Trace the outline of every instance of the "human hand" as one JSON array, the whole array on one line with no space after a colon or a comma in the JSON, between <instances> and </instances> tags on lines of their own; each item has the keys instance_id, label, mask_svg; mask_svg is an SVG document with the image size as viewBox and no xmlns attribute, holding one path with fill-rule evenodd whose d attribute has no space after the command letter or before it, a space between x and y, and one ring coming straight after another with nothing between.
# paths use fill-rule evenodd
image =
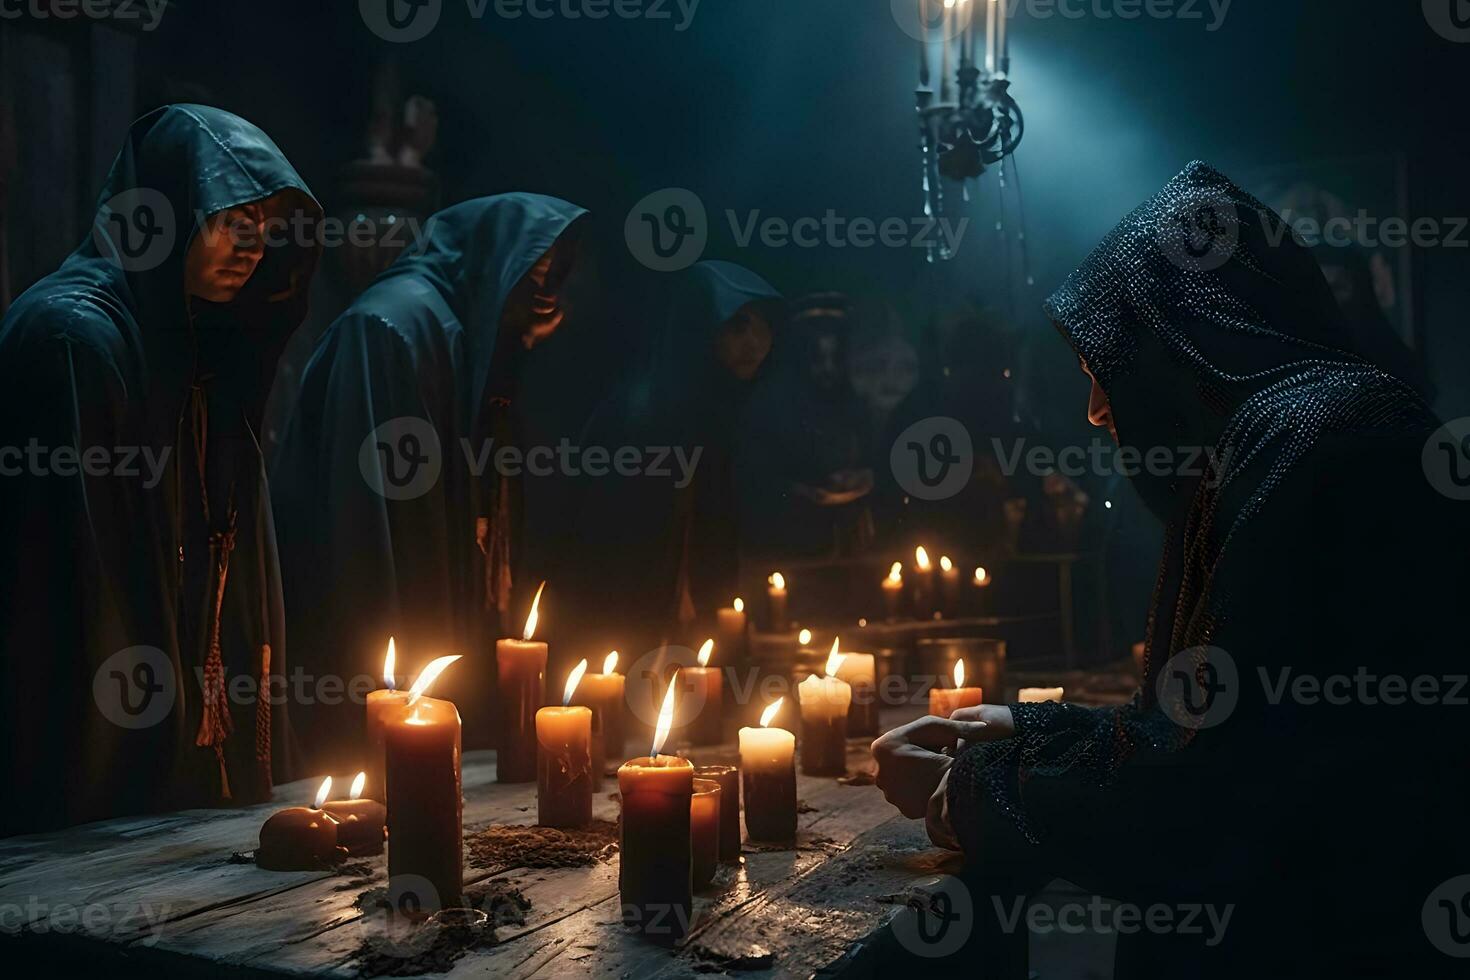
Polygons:
<instances>
[{"instance_id":1,"label":"human hand","mask_svg":"<svg viewBox=\"0 0 1470 980\"><path fill-rule=\"evenodd\" d=\"M909 818L916 819L926 816L930 801L953 762L952 752L962 740L978 740L985 737L986 723L981 721L965 721L927 716L888 732L874 741L871 748L877 767L876 782L887 800Z\"/></svg>"}]
</instances>

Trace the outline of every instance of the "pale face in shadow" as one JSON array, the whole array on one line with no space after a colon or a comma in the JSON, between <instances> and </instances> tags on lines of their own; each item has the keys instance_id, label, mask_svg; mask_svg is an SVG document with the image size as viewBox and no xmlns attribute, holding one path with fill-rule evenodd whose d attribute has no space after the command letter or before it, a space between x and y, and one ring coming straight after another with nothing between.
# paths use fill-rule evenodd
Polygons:
<instances>
[{"instance_id":1,"label":"pale face in shadow","mask_svg":"<svg viewBox=\"0 0 1470 980\"><path fill-rule=\"evenodd\" d=\"M228 303L233 301L254 273L264 254L264 232L265 210L259 201L220 211L209 217L191 241L185 260L185 283L187 295L213 303Z\"/></svg>"},{"instance_id":2,"label":"pale face in shadow","mask_svg":"<svg viewBox=\"0 0 1470 980\"><path fill-rule=\"evenodd\" d=\"M754 304L747 304L741 308L721 326L716 339L716 353L722 365L739 381L750 381L755 377L769 354L773 343L772 328L764 312Z\"/></svg>"}]
</instances>

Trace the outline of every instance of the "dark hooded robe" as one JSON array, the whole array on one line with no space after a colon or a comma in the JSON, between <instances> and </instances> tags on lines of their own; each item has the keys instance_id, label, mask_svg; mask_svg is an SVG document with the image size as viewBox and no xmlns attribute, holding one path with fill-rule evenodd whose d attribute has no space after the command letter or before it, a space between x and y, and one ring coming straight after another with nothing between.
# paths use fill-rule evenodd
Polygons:
<instances>
[{"instance_id":1,"label":"dark hooded robe","mask_svg":"<svg viewBox=\"0 0 1470 980\"><path fill-rule=\"evenodd\" d=\"M1184 467L1133 477L1134 487L1167 527L1148 630L1145 683L1125 707L1092 709L1067 704L1013 705L1015 737L963 750L947 778L950 818L988 905L1060 876L1117 901L1233 905L1233 920L1217 945L1177 932L1119 938L1122 976L1423 976L1406 965L1439 955L1425 941L1420 908L1437 884L1465 869L1466 710L1447 701L1396 707L1356 694L1336 699L1294 696L1281 680L1358 675L1448 678L1466 673L1459 596L1465 595L1465 508L1433 488L1420 460L1437 422L1410 386L1344 349L1336 304L1317 266L1273 212L1205 164L1194 163L1119 225L1047 304L1049 314L1107 395L1123 448L1211 446L1215 460L1202 475ZM992 933L994 962L998 976L1024 975L1017 947ZM1182 705L1207 724L1180 723Z\"/></svg>"},{"instance_id":2,"label":"dark hooded robe","mask_svg":"<svg viewBox=\"0 0 1470 980\"><path fill-rule=\"evenodd\" d=\"M0 480L0 657L3 664L4 786L18 805L5 807L0 829L16 832L157 809L267 800L274 780L291 779L286 706L279 697L287 665L274 531L256 432L279 353L305 315L307 288L318 254L307 233L321 210L280 150L256 127L229 113L199 105L173 105L135 121L101 192L93 233L58 269L18 298L0 327L0 445L52 449L43 469L28 465ZM208 216L251 202L262 202L268 220L262 261L232 304L215 305L185 296L185 255Z\"/></svg>"},{"instance_id":3,"label":"dark hooded robe","mask_svg":"<svg viewBox=\"0 0 1470 980\"><path fill-rule=\"evenodd\" d=\"M577 564L587 580L576 583L578 605L602 633L602 641L651 644L675 638L680 626L731 602L737 586L741 540L735 471L737 432L753 389L764 382L772 354L751 381L738 380L718 359L718 332L741 308L753 303L776 307L781 295L760 276L731 262L704 261L667 278L646 368L601 406L583 435L583 445L663 451L662 473L585 479L576 518L587 553ZM672 449L694 464L692 478L687 483ZM773 349L779 344L780 326L772 315ZM643 456L651 468L653 455Z\"/></svg>"},{"instance_id":4,"label":"dark hooded robe","mask_svg":"<svg viewBox=\"0 0 1470 980\"><path fill-rule=\"evenodd\" d=\"M509 392L492 379L511 374L496 358L502 312L510 291L585 211L555 197L516 193L470 200L432 215L419 242L392 265L326 330L303 374L299 398L272 469L275 508L281 532L287 618L307 676L338 677L375 689L388 637L396 637L400 678L410 677L432 658L455 652L468 658L434 686L436 695L489 700L493 641L509 600L514 503L508 481L499 478L483 451L506 444ZM304 752L326 763L353 767L361 757L362 688L355 694L322 702L300 722ZM486 712L467 713L466 743L473 744L490 730Z\"/></svg>"}]
</instances>

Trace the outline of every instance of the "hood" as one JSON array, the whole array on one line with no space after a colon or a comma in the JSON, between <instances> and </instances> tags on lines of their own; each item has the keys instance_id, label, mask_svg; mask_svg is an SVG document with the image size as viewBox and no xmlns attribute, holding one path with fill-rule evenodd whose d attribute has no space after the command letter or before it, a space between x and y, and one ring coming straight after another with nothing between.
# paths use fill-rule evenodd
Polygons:
<instances>
[{"instance_id":1,"label":"hood","mask_svg":"<svg viewBox=\"0 0 1470 980\"><path fill-rule=\"evenodd\" d=\"M482 406L495 348L502 309L514 286L586 210L561 199L531 193L510 193L473 199L435 213L429 220L420 239L381 275L374 285L406 277L418 278L437 291L462 323L474 386L470 405Z\"/></svg>"}]
</instances>

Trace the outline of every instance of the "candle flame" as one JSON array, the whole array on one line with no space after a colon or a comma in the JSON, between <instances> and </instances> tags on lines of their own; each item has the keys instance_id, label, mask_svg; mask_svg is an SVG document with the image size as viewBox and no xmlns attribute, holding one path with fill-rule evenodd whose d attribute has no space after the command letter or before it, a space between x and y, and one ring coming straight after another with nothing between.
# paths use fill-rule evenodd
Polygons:
<instances>
[{"instance_id":1,"label":"candle flame","mask_svg":"<svg viewBox=\"0 0 1470 980\"><path fill-rule=\"evenodd\" d=\"M892 563L887 579L892 582L898 583L902 581L902 562L896 561Z\"/></svg>"},{"instance_id":2,"label":"candle flame","mask_svg":"<svg viewBox=\"0 0 1470 980\"><path fill-rule=\"evenodd\" d=\"M988 581L989 575L986 569L982 566L975 569L974 576L976 582L982 584Z\"/></svg>"},{"instance_id":3,"label":"candle flame","mask_svg":"<svg viewBox=\"0 0 1470 980\"><path fill-rule=\"evenodd\" d=\"M942 555L940 559L940 567L942 571L947 572L951 571L953 567L953 564L950 558L946 555Z\"/></svg>"},{"instance_id":4,"label":"candle flame","mask_svg":"<svg viewBox=\"0 0 1470 980\"><path fill-rule=\"evenodd\" d=\"M915 548L915 555L916 567L922 571L928 571L931 567L931 563L926 549L922 545Z\"/></svg>"},{"instance_id":5,"label":"candle flame","mask_svg":"<svg viewBox=\"0 0 1470 980\"><path fill-rule=\"evenodd\" d=\"M386 690L395 690L395 679L394 674L396 657L394 637L390 636L385 657L383 674Z\"/></svg>"},{"instance_id":6,"label":"candle flame","mask_svg":"<svg viewBox=\"0 0 1470 980\"><path fill-rule=\"evenodd\" d=\"M410 691L409 706L414 705L426 692L430 686L447 667L459 659L461 659L461 655L450 655L436 659L426 666L415 681Z\"/></svg>"},{"instance_id":7,"label":"candle flame","mask_svg":"<svg viewBox=\"0 0 1470 980\"><path fill-rule=\"evenodd\" d=\"M589 663L584 657L571 671L564 691L563 706L569 705L575 690L586 672Z\"/></svg>"},{"instance_id":8,"label":"candle flame","mask_svg":"<svg viewBox=\"0 0 1470 980\"><path fill-rule=\"evenodd\" d=\"M360 799L366 783L366 775L365 771L360 771L355 777L350 787L349 799Z\"/></svg>"},{"instance_id":9,"label":"candle flame","mask_svg":"<svg viewBox=\"0 0 1470 980\"><path fill-rule=\"evenodd\" d=\"M775 572L768 578L769 583L774 589L783 590L786 588L786 584L783 573Z\"/></svg>"},{"instance_id":10,"label":"candle flame","mask_svg":"<svg viewBox=\"0 0 1470 980\"><path fill-rule=\"evenodd\" d=\"M763 712L760 718L760 724L763 728L768 727L776 714L784 702L784 697L780 697L769 705Z\"/></svg>"},{"instance_id":11,"label":"candle flame","mask_svg":"<svg viewBox=\"0 0 1470 980\"><path fill-rule=\"evenodd\" d=\"M328 797L332 783L332 777L326 776L320 785L319 789L315 797L312 809L320 809Z\"/></svg>"},{"instance_id":12,"label":"candle flame","mask_svg":"<svg viewBox=\"0 0 1470 980\"><path fill-rule=\"evenodd\" d=\"M544 590L546 582L543 581L536 592L523 632L522 639L526 641L532 640L539 618L539 601Z\"/></svg>"},{"instance_id":13,"label":"candle flame","mask_svg":"<svg viewBox=\"0 0 1470 980\"><path fill-rule=\"evenodd\" d=\"M612 674L617 666L619 655L615 649L609 653L604 659L602 673L605 674Z\"/></svg>"},{"instance_id":14,"label":"candle flame","mask_svg":"<svg viewBox=\"0 0 1470 980\"><path fill-rule=\"evenodd\" d=\"M825 667L825 674L829 677L835 677L839 668L846 656L839 652L840 640L835 636Z\"/></svg>"},{"instance_id":15,"label":"candle flame","mask_svg":"<svg viewBox=\"0 0 1470 980\"><path fill-rule=\"evenodd\" d=\"M714 647L714 639L708 638L702 645L697 655L697 659L700 667L707 667Z\"/></svg>"},{"instance_id":16,"label":"candle flame","mask_svg":"<svg viewBox=\"0 0 1470 980\"><path fill-rule=\"evenodd\" d=\"M809 645L812 640L812 632L808 629L804 628L799 631L798 638L799 644L803 646Z\"/></svg>"},{"instance_id":17,"label":"candle flame","mask_svg":"<svg viewBox=\"0 0 1470 980\"><path fill-rule=\"evenodd\" d=\"M677 668L667 688L659 713L650 755L652 759L657 759L671 729L673 720L674 708L674 696L676 688Z\"/></svg>"},{"instance_id":18,"label":"candle flame","mask_svg":"<svg viewBox=\"0 0 1470 980\"><path fill-rule=\"evenodd\" d=\"M737 596L734 599L732 604L735 611L743 613L745 604L744 603L743 598Z\"/></svg>"},{"instance_id":19,"label":"candle flame","mask_svg":"<svg viewBox=\"0 0 1470 980\"><path fill-rule=\"evenodd\" d=\"M965 673L965 668L963 659L957 660L953 669L953 673L954 685L956 689L964 687Z\"/></svg>"}]
</instances>

